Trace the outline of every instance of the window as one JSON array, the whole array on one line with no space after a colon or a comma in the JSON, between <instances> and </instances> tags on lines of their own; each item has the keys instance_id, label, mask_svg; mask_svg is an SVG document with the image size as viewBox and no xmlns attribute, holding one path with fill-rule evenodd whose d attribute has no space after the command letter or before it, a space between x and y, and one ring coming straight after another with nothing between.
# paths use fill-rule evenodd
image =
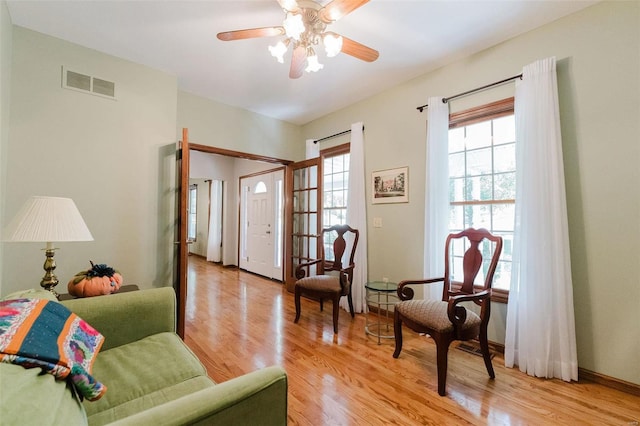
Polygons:
<instances>
[{"instance_id":1,"label":"window","mask_svg":"<svg viewBox=\"0 0 640 426\"><path fill-rule=\"evenodd\" d=\"M503 250L495 273L493 285L497 300L505 302L508 295L511 272L511 262L515 208L515 121L513 113L513 97L505 100L451 115L449 135L449 178L450 206L449 227L451 232L458 232L469 227L485 228L495 234L503 237ZM462 256L467 247L453 246L453 278L462 271ZM487 241L481 249L485 260L484 268L488 267L491 255L491 244Z\"/></svg>"},{"instance_id":2,"label":"window","mask_svg":"<svg viewBox=\"0 0 640 426\"><path fill-rule=\"evenodd\" d=\"M196 241L197 227L197 199L198 193L196 184L189 185L189 191L188 216L188 228L187 237L188 241Z\"/></svg>"},{"instance_id":3,"label":"window","mask_svg":"<svg viewBox=\"0 0 640 426\"><path fill-rule=\"evenodd\" d=\"M267 188L265 183L262 181L261 181L257 183L254 189L254 194L258 194L265 193L267 192Z\"/></svg>"},{"instance_id":4,"label":"window","mask_svg":"<svg viewBox=\"0 0 640 426\"><path fill-rule=\"evenodd\" d=\"M322 167L322 206L323 210L322 217L322 225L324 228L339 224L345 224L346 220L350 154L349 153L349 144L344 144L337 147L326 150L321 153ZM327 234L323 242L325 250L325 256L329 259L333 259L333 239L335 239L335 234Z\"/></svg>"}]
</instances>

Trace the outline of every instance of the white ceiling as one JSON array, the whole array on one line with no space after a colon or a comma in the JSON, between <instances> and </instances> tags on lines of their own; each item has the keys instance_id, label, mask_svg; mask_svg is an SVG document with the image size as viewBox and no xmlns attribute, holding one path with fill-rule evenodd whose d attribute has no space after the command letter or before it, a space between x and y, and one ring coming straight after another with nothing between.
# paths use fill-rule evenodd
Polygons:
<instances>
[{"instance_id":1,"label":"white ceiling","mask_svg":"<svg viewBox=\"0 0 640 426\"><path fill-rule=\"evenodd\" d=\"M87 0L43 1L7 0L12 23L176 75L181 90L296 124L303 124L437 68L591 5L597 1L557 0L537 0L465 1L373 0L331 25L331 30L378 50L381 56L373 63L364 62L344 54L329 59L318 53L324 69L316 73L305 73L299 80L288 79L290 52L285 58L285 64L278 64L266 48L278 38L264 38L225 42L218 40L216 34L222 31L280 25L285 15L276 0L197 0Z\"/></svg>"}]
</instances>

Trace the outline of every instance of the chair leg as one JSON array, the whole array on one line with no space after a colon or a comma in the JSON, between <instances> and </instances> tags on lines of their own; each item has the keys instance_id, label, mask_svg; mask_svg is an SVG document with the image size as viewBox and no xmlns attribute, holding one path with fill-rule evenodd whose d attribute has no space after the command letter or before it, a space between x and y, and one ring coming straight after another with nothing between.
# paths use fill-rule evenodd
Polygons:
<instances>
[{"instance_id":1,"label":"chair leg","mask_svg":"<svg viewBox=\"0 0 640 426\"><path fill-rule=\"evenodd\" d=\"M340 295L339 294L334 297L333 302L333 320L334 334L338 334L338 325L339 309L339 305Z\"/></svg>"},{"instance_id":2,"label":"chair leg","mask_svg":"<svg viewBox=\"0 0 640 426\"><path fill-rule=\"evenodd\" d=\"M323 300L324 299L320 298L320 310L322 313L323 309Z\"/></svg>"},{"instance_id":3,"label":"chair leg","mask_svg":"<svg viewBox=\"0 0 640 426\"><path fill-rule=\"evenodd\" d=\"M295 315L294 323L298 323L300 316L301 311L300 306L300 302L301 292L298 286L295 289L295 301L296 317Z\"/></svg>"},{"instance_id":4,"label":"chair leg","mask_svg":"<svg viewBox=\"0 0 640 426\"><path fill-rule=\"evenodd\" d=\"M352 297L350 291L347 296L348 303L350 311L352 318L356 317L355 316Z\"/></svg>"},{"instance_id":5,"label":"chair leg","mask_svg":"<svg viewBox=\"0 0 640 426\"><path fill-rule=\"evenodd\" d=\"M451 339L442 338L432 335L433 340L436 344L437 352L437 362L438 384L438 392L440 396L445 396L446 392L446 384L448 361L448 349L451 342Z\"/></svg>"},{"instance_id":6,"label":"chair leg","mask_svg":"<svg viewBox=\"0 0 640 426\"><path fill-rule=\"evenodd\" d=\"M488 340L487 336L486 329L480 331L479 340L481 349L483 356L484 362L488 373L491 379L495 378L494 370L492 365L491 356L489 349Z\"/></svg>"},{"instance_id":7,"label":"chair leg","mask_svg":"<svg viewBox=\"0 0 640 426\"><path fill-rule=\"evenodd\" d=\"M402 325L402 321L400 317L399 312L396 310L394 314L394 324L395 346L395 350L393 354L393 358L398 358L401 351L403 342L402 339L402 331L401 329Z\"/></svg>"}]
</instances>

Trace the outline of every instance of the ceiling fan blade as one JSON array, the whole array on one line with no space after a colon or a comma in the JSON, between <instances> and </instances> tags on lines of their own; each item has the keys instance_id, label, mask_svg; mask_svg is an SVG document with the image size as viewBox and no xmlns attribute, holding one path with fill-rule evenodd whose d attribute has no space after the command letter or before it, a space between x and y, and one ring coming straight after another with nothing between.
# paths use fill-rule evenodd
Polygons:
<instances>
[{"instance_id":1,"label":"ceiling fan blade","mask_svg":"<svg viewBox=\"0 0 640 426\"><path fill-rule=\"evenodd\" d=\"M293 51L291 65L289 74L289 78L296 79L302 76L305 67L307 56L306 52L306 48L302 46L297 46Z\"/></svg>"},{"instance_id":2,"label":"ceiling fan blade","mask_svg":"<svg viewBox=\"0 0 640 426\"><path fill-rule=\"evenodd\" d=\"M323 22L330 23L338 20L368 2L370 0L333 0L318 11L318 15Z\"/></svg>"},{"instance_id":3,"label":"ceiling fan blade","mask_svg":"<svg viewBox=\"0 0 640 426\"><path fill-rule=\"evenodd\" d=\"M286 11L291 12L295 12L299 10L299 7L296 0L277 0L281 7Z\"/></svg>"},{"instance_id":4,"label":"ceiling fan blade","mask_svg":"<svg viewBox=\"0 0 640 426\"><path fill-rule=\"evenodd\" d=\"M342 39L343 39L341 52L349 55L361 60L368 62L372 62L376 60L379 56L379 52L360 43L343 36L342 35Z\"/></svg>"},{"instance_id":5,"label":"ceiling fan blade","mask_svg":"<svg viewBox=\"0 0 640 426\"><path fill-rule=\"evenodd\" d=\"M217 38L223 41L229 41L253 38L266 37L278 36L286 34L285 33L284 29L281 25L276 27L268 27L248 29L231 31L225 32L221 32L217 34Z\"/></svg>"}]
</instances>

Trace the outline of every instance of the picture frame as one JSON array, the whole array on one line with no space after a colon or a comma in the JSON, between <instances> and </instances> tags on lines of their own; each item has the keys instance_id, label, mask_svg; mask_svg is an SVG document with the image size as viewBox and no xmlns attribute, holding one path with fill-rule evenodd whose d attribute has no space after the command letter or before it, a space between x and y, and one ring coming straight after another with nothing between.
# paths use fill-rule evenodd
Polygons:
<instances>
[{"instance_id":1,"label":"picture frame","mask_svg":"<svg viewBox=\"0 0 640 426\"><path fill-rule=\"evenodd\" d=\"M399 168L381 170L372 172L371 178L372 188L372 204L408 203L409 185L408 167L401 167Z\"/></svg>"}]
</instances>

